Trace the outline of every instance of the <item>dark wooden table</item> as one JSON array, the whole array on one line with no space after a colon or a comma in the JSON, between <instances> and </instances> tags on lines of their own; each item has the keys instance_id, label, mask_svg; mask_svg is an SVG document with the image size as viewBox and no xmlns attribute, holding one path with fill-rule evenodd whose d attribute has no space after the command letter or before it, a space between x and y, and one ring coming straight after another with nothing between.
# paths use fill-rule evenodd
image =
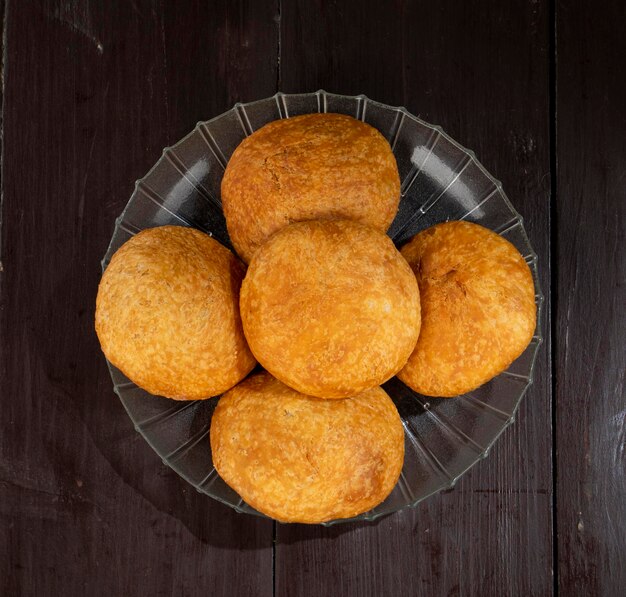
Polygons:
<instances>
[{"instance_id":1,"label":"dark wooden table","mask_svg":"<svg viewBox=\"0 0 626 597\"><path fill-rule=\"evenodd\" d=\"M534 0L328 1L5 0L2 4L2 164L0 286L0 595L7 596L259 595L452 596L626 595L626 403L624 392L626 320L624 226L626 199L626 4L619 0L600 2ZM523 217L537 254L548 307L536 381L523 403L517 422L500 438L489 458L475 467L451 490L373 524L350 524L330 528L282 525L242 515L198 494L161 462L133 428L115 395L93 329L93 311L102 255L135 181L157 160L162 148L235 102L319 88L401 104L472 149L503 185Z\"/></svg>"}]
</instances>

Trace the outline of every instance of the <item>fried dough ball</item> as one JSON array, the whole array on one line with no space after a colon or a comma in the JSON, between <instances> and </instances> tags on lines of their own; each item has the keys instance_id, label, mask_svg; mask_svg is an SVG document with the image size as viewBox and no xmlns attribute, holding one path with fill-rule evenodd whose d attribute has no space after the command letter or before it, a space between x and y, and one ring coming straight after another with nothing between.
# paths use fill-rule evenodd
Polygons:
<instances>
[{"instance_id":1,"label":"fried dough ball","mask_svg":"<svg viewBox=\"0 0 626 597\"><path fill-rule=\"evenodd\" d=\"M224 392L244 378L254 367L255 361L246 343L241 324L238 306L240 285L246 268L230 251L202 232L185 227L165 226L145 230L130 239L115 253L101 280L97 295L95 325L102 349L109 361L139 386L153 394L181 400L207 398Z\"/></svg>"},{"instance_id":2,"label":"fried dough ball","mask_svg":"<svg viewBox=\"0 0 626 597\"><path fill-rule=\"evenodd\" d=\"M281 230L256 252L242 285L240 304L244 331L252 352L263 367L283 382L303 393L326 398L344 398L381 384L403 367L414 348L420 330L420 306L418 286L410 267L384 233L348 220L298 222Z\"/></svg>"},{"instance_id":3,"label":"fried dough ball","mask_svg":"<svg viewBox=\"0 0 626 597\"><path fill-rule=\"evenodd\" d=\"M349 116L325 113L304 115L272 122L259 129L241 143L230 158L222 181L221 194L229 235L239 255L247 262L262 243L282 227L296 221L329 218L353 219L386 232L396 214L400 196L400 184L397 165L388 142L375 128Z\"/></svg>"},{"instance_id":4,"label":"fried dough ball","mask_svg":"<svg viewBox=\"0 0 626 597\"><path fill-rule=\"evenodd\" d=\"M535 289L530 269L516 248L501 236L479 225L462 221L440 224L418 233L401 251L415 272L420 290L422 323L420 336L414 351L398 377L415 391L428 396L450 397L466 393L482 385L507 368L526 348L532 339L536 325Z\"/></svg>"},{"instance_id":5,"label":"fried dough ball","mask_svg":"<svg viewBox=\"0 0 626 597\"><path fill-rule=\"evenodd\" d=\"M403 466L404 452L404 432L401 420L392 401L381 387L372 388L353 398L342 400L326 400L304 395L286 386L266 372L248 378L221 397L211 422L210 439L214 464L219 474L248 504L264 514L284 522L318 523L339 518L348 518L370 510L385 499L395 486Z\"/></svg>"}]
</instances>

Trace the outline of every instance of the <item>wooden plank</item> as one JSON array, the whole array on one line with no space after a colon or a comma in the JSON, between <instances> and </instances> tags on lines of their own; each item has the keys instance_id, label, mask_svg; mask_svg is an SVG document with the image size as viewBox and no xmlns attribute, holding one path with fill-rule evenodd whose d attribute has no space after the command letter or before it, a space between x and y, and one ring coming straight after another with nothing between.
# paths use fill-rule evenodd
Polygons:
<instances>
[{"instance_id":1,"label":"wooden plank","mask_svg":"<svg viewBox=\"0 0 626 597\"><path fill-rule=\"evenodd\" d=\"M456 140L473 149L491 172L503 181L507 193L524 218L531 242L539 255L542 286L547 295L550 279L549 22L548 2L392 2L381 0L348 3L298 2L283 3L281 15L281 87L284 92L312 91L320 87L336 93L361 94L392 104L402 104L428 121L442 125ZM489 457L465 476L454 490L433 497L414 510L401 512L374 524L351 524L330 528L277 525L276 592L278 596L309 594L322 595L548 595L553 593L552 563L551 387L549 338L539 355L535 383L524 400L516 424L501 437ZM549 320L545 318L544 335L549 337Z\"/></svg>"},{"instance_id":2,"label":"wooden plank","mask_svg":"<svg viewBox=\"0 0 626 597\"><path fill-rule=\"evenodd\" d=\"M198 494L164 464L135 432L115 394L93 329L93 310L101 263L116 218L130 195L134 182L159 158L162 148L176 141L199 121L218 114L236 102L270 95L275 92L277 30L274 1L232 2L93 1L19 2L8 0L4 64L4 143L1 271L0 344L0 595L272 595L272 522L242 515Z\"/></svg>"},{"instance_id":3,"label":"wooden plank","mask_svg":"<svg viewBox=\"0 0 626 597\"><path fill-rule=\"evenodd\" d=\"M626 586L626 531L626 397L624 390L626 319L626 265L623 255L626 202L624 153L626 89L622 70L626 59L626 41L619 25L626 21L625 3L614 0L595 7L583 2L557 2L557 103L558 292L556 345L557 477L558 586L562 595L622 595Z\"/></svg>"}]
</instances>

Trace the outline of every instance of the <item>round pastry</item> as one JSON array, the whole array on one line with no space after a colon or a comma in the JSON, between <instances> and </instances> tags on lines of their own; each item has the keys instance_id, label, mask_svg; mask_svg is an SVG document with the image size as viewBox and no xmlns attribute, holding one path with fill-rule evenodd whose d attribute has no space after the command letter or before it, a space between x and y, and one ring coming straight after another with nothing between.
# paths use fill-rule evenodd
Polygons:
<instances>
[{"instance_id":1,"label":"round pastry","mask_svg":"<svg viewBox=\"0 0 626 597\"><path fill-rule=\"evenodd\" d=\"M220 394L238 383L255 366L255 360L248 348L243 333L238 309L239 289L246 268L230 251L205 234L190 228L166 226L144 230L130 239L115 253L101 280L97 296L95 322L97 334L106 357L137 385L154 394L176 399L200 399Z\"/></svg>"},{"instance_id":2,"label":"round pastry","mask_svg":"<svg viewBox=\"0 0 626 597\"><path fill-rule=\"evenodd\" d=\"M480 386L507 368L527 347L533 336L536 325L536 312L534 284L529 267L515 247L499 235L476 224L459 221L440 224L419 233L402 248L402 253L414 270L420 288L422 324L420 336L414 351L398 377L415 391L429 396L450 397L466 393Z\"/></svg>"},{"instance_id":3,"label":"round pastry","mask_svg":"<svg viewBox=\"0 0 626 597\"><path fill-rule=\"evenodd\" d=\"M392 401L381 387L372 388L353 398L345 400L324 400L304 395L286 386L266 372L248 378L221 397L211 422L210 439L214 466L219 474L248 504L264 514L284 522L318 523L339 518L348 518L369 510L384 500L395 486L403 466L404 452L404 436L402 422Z\"/></svg>"},{"instance_id":4,"label":"round pastry","mask_svg":"<svg viewBox=\"0 0 626 597\"><path fill-rule=\"evenodd\" d=\"M283 382L303 393L326 398L344 398L381 384L395 374L406 362L416 343L420 326L420 307L418 286L410 267L384 233L348 220L298 222L279 231L256 252L243 283L240 301L243 326L251 350L262 366Z\"/></svg>"},{"instance_id":5,"label":"round pastry","mask_svg":"<svg viewBox=\"0 0 626 597\"><path fill-rule=\"evenodd\" d=\"M308 114L269 123L245 139L237 148L230 159L222 181L221 194L228 231L234 246L244 261L249 262L254 252L272 234L289 223L306 220L329 218L353 219L386 232L396 214L400 196L400 184L397 165L388 142L377 129L347 115L335 114Z\"/></svg>"}]
</instances>

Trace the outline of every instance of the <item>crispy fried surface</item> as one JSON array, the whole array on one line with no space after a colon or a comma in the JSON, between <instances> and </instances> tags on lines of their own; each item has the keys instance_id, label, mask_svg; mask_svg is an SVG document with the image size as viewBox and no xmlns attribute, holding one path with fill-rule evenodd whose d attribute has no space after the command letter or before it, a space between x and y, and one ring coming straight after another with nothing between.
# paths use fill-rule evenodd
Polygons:
<instances>
[{"instance_id":1,"label":"crispy fried surface","mask_svg":"<svg viewBox=\"0 0 626 597\"><path fill-rule=\"evenodd\" d=\"M416 391L426 395L448 397L466 393L483 384L504 370L525 350L532 338L536 324L536 310L533 279L529 267L513 245L492 231L469 222L450 222L437 225L418 234L402 248L402 253L413 269L419 283L422 313L421 333L414 351L398 377Z\"/></svg>"},{"instance_id":2,"label":"crispy fried surface","mask_svg":"<svg viewBox=\"0 0 626 597\"><path fill-rule=\"evenodd\" d=\"M382 383L394 375L406 362L416 343L420 326L420 304L417 283L409 266L384 233L350 221L313 221L294 224L281 230L256 252L242 286L240 304L244 331L253 354L266 369L286 384L304 393L325 398L340 398L353 395Z\"/></svg>"},{"instance_id":3,"label":"crispy fried surface","mask_svg":"<svg viewBox=\"0 0 626 597\"><path fill-rule=\"evenodd\" d=\"M123 245L114 255L100 282L96 304L96 330L103 350L108 359L138 385L151 393L178 399L200 399L220 394L235 385L253 368L255 361L247 346L242 329L238 309L239 288L246 268L230 251L208 236L196 230L171 225L142 231Z\"/></svg>"},{"instance_id":4,"label":"crispy fried surface","mask_svg":"<svg viewBox=\"0 0 626 597\"><path fill-rule=\"evenodd\" d=\"M344 400L325 400L303 395L289 388L266 372L246 379L221 398L212 419L210 437L214 464L219 474L248 504L269 516L285 522L314 523L355 516L372 508L384 500L395 486L403 465L404 453L404 436L402 423L393 402L380 387L373 388L353 398Z\"/></svg>"},{"instance_id":5,"label":"crispy fried surface","mask_svg":"<svg viewBox=\"0 0 626 597\"><path fill-rule=\"evenodd\" d=\"M343 218L356 220L384 231L389 227L397 211L400 194L400 185L397 164L386 139L373 127L346 115L334 114L309 114L269 123L245 139L233 153L223 177L221 191L224 211L231 240L240 256L248 263L258 247L273 233L291 222L324 218Z\"/></svg>"}]
</instances>

